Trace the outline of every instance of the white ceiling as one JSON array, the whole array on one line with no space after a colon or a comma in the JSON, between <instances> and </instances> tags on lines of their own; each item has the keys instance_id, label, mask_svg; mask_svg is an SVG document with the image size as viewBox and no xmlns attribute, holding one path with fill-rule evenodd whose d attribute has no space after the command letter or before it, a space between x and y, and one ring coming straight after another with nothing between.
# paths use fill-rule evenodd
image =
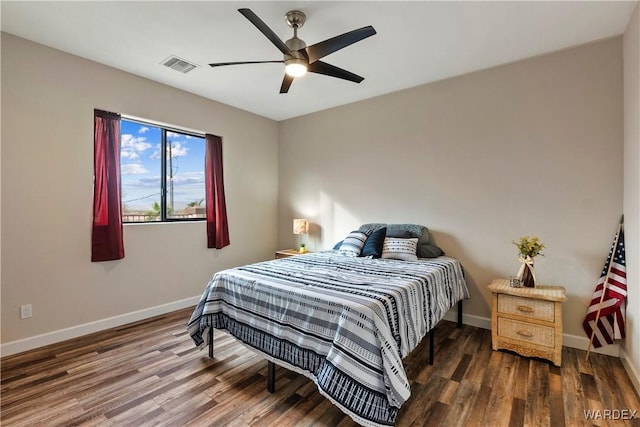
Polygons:
<instances>
[{"instance_id":1,"label":"white ceiling","mask_svg":"<svg viewBox=\"0 0 640 427\"><path fill-rule=\"evenodd\" d=\"M214 1L113 1L29 2L3 0L0 5L2 31L86 58L276 120L281 120L553 51L623 33L637 1L589 1L473 2L291 1L228 2ZM215 62L282 59L282 53L236 10L250 7L283 41L293 36L283 17L288 10L297 9L307 14L307 21L298 36L309 45L363 26L373 25L378 34L325 57L324 61L363 76L365 80L359 84L311 73L294 81L288 94L278 94L283 74L283 64L244 65L212 68L206 64ZM172 54L201 66L187 74L182 74L159 64Z\"/></svg>"}]
</instances>

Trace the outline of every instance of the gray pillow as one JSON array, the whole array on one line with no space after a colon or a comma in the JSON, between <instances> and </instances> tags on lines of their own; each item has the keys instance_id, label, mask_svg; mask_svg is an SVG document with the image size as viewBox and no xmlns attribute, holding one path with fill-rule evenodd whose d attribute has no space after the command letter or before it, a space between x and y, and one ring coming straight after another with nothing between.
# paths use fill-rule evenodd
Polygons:
<instances>
[{"instance_id":1,"label":"gray pillow","mask_svg":"<svg viewBox=\"0 0 640 427\"><path fill-rule=\"evenodd\" d=\"M428 229L422 225L412 224L395 224L373 223L361 225L359 229L361 231L373 231L380 228L385 227L387 228L386 236L390 237L411 238L418 238L418 244L428 243L430 239Z\"/></svg>"},{"instance_id":2,"label":"gray pillow","mask_svg":"<svg viewBox=\"0 0 640 427\"><path fill-rule=\"evenodd\" d=\"M420 258L434 258L439 256L444 255L444 251L436 245L432 243L428 243L419 245L418 244L417 255Z\"/></svg>"},{"instance_id":3,"label":"gray pillow","mask_svg":"<svg viewBox=\"0 0 640 427\"><path fill-rule=\"evenodd\" d=\"M432 242L431 241L428 228L422 225L414 224L396 224L374 223L368 223L360 226L359 231L370 233L385 226L387 229L386 237L411 238L418 238L418 243L417 256L420 258L433 258L444 255L444 251Z\"/></svg>"}]
</instances>

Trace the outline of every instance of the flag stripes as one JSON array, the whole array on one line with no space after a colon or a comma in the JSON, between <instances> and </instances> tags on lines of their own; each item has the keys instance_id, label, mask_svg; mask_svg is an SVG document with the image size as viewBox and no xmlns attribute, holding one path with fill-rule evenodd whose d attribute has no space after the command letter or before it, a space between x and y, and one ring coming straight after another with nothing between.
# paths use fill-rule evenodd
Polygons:
<instances>
[{"instance_id":1,"label":"flag stripes","mask_svg":"<svg viewBox=\"0 0 640 427\"><path fill-rule=\"evenodd\" d=\"M584 330L591 339L591 344L596 348L613 343L615 339L625 338L625 301L627 293L625 252L624 241L624 232L621 224L610 250L600 278L597 283L583 325Z\"/></svg>"}]
</instances>

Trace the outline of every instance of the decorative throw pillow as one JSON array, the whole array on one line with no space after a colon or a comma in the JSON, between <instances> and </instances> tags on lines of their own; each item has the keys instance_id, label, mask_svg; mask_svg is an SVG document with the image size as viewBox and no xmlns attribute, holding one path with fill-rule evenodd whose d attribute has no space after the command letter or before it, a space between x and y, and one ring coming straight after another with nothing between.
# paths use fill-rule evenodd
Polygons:
<instances>
[{"instance_id":1,"label":"decorative throw pillow","mask_svg":"<svg viewBox=\"0 0 640 427\"><path fill-rule=\"evenodd\" d=\"M403 260L408 261L414 261L418 259L416 254L418 238L412 238L406 239L385 237L383 247L382 258Z\"/></svg>"},{"instance_id":2,"label":"decorative throw pillow","mask_svg":"<svg viewBox=\"0 0 640 427\"><path fill-rule=\"evenodd\" d=\"M355 230L351 232L343 241L337 253L344 256L355 257L359 256L366 241L368 237L367 233Z\"/></svg>"},{"instance_id":3,"label":"decorative throw pillow","mask_svg":"<svg viewBox=\"0 0 640 427\"><path fill-rule=\"evenodd\" d=\"M418 245L417 256L421 258L434 258L439 256L444 255L444 251L436 245L432 243L422 244Z\"/></svg>"},{"instance_id":4,"label":"decorative throw pillow","mask_svg":"<svg viewBox=\"0 0 640 427\"><path fill-rule=\"evenodd\" d=\"M387 228L383 227L372 232L367 239L361 252L361 256L366 257L370 256L373 258L381 258L383 246L386 235Z\"/></svg>"}]
</instances>

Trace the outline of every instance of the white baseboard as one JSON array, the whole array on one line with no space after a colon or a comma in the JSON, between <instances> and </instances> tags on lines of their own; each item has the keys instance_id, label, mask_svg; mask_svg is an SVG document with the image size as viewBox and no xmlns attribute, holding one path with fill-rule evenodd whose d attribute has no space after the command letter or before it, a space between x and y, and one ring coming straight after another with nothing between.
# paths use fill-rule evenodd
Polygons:
<instances>
[{"instance_id":1,"label":"white baseboard","mask_svg":"<svg viewBox=\"0 0 640 427\"><path fill-rule=\"evenodd\" d=\"M566 334L563 334L563 345L574 348L582 350L587 351L589 346L589 339L585 336L578 336ZM599 348L592 348L591 351L593 353L603 354L609 356L620 357L620 345L616 343Z\"/></svg>"},{"instance_id":2,"label":"white baseboard","mask_svg":"<svg viewBox=\"0 0 640 427\"><path fill-rule=\"evenodd\" d=\"M197 304L199 297L195 296L190 298L121 315L47 333L6 343L0 345L0 356L4 357L77 337L149 318L192 306ZM563 333L563 345L587 351L589 342L587 338ZM466 314L463 313L463 324L485 329L491 329L491 319L479 316ZM615 344L592 350L592 352L619 357L621 352L619 345ZM457 322L457 311L451 310L445 316L445 320ZM640 378L634 370L636 381ZM627 361L625 367L631 366ZM633 368L629 367L628 371Z\"/></svg>"},{"instance_id":3,"label":"white baseboard","mask_svg":"<svg viewBox=\"0 0 640 427\"><path fill-rule=\"evenodd\" d=\"M586 351L589 345L589 340L585 335L584 337L567 334L563 334L563 345L574 348ZM463 310L463 324L485 329L491 329L491 320L492 319L473 315L464 314ZM620 346L617 344L613 344L596 349L592 348L591 352L617 357L620 357ZM457 311L451 310L445 315L444 319L453 322L457 322Z\"/></svg>"},{"instance_id":4,"label":"white baseboard","mask_svg":"<svg viewBox=\"0 0 640 427\"><path fill-rule=\"evenodd\" d=\"M491 319L473 315L465 314L463 308L463 324L472 326L477 327L483 329L491 329ZM445 316L444 319L453 322L457 322L457 311L450 310Z\"/></svg>"},{"instance_id":5,"label":"white baseboard","mask_svg":"<svg viewBox=\"0 0 640 427\"><path fill-rule=\"evenodd\" d=\"M2 344L0 346L0 356L4 357L48 345L100 331L164 314L181 309L196 305L199 299L198 296L189 298L112 317L43 334Z\"/></svg>"},{"instance_id":6,"label":"white baseboard","mask_svg":"<svg viewBox=\"0 0 640 427\"><path fill-rule=\"evenodd\" d=\"M623 347L620 350L620 358L623 365L626 371L629 376L634 387L637 393L640 395L640 373L634 365L631 360L628 354Z\"/></svg>"}]
</instances>

